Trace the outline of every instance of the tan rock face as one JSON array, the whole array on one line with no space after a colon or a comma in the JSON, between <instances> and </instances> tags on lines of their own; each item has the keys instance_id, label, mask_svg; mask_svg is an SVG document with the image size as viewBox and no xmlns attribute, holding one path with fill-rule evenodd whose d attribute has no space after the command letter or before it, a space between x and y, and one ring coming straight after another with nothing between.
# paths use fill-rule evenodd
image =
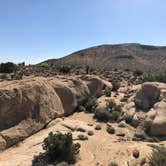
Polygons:
<instances>
[{"instance_id":1,"label":"tan rock face","mask_svg":"<svg viewBox=\"0 0 166 166\"><path fill-rule=\"evenodd\" d=\"M147 110L153 107L153 106L158 100L160 96L160 88L159 88L157 83L144 83L141 88L137 93L135 97L135 103L137 107L143 110Z\"/></svg>"},{"instance_id":2,"label":"tan rock face","mask_svg":"<svg viewBox=\"0 0 166 166\"><path fill-rule=\"evenodd\" d=\"M74 77L65 78L61 77L57 78L41 78L43 77L30 78L20 81L4 82L0 84L0 135L2 135L2 139L0 141L0 149L4 149L13 145L31 135L42 129L47 124L52 120L60 116L64 115L68 115L72 113L76 109L77 105L90 96L95 95L101 95L102 91L104 85L101 79L97 77L89 76L88 79L84 80Z\"/></svg>"},{"instance_id":3,"label":"tan rock face","mask_svg":"<svg viewBox=\"0 0 166 166\"><path fill-rule=\"evenodd\" d=\"M154 109L155 113L154 120L152 122L150 130L151 134L157 136L166 136L166 102L162 101L158 103L154 106Z\"/></svg>"}]
</instances>

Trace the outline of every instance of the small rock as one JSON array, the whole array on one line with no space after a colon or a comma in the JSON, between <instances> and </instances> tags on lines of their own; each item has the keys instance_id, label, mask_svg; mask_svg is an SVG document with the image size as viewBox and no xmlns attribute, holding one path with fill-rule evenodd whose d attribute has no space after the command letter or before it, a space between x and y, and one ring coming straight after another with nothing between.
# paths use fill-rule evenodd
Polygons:
<instances>
[{"instance_id":1,"label":"small rock","mask_svg":"<svg viewBox=\"0 0 166 166\"><path fill-rule=\"evenodd\" d=\"M116 136L119 136L124 137L125 135L125 133L119 132L121 133L117 133Z\"/></svg>"},{"instance_id":2,"label":"small rock","mask_svg":"<svg viewBox=\"0 0 166 166\"><path fill-rule=\"evenodd\" d=\"M132 126L136 127L140 124L140 120L138 118L136 114L133 116L132 122Z\"/></svg>"},{"instance_id":3,"label":"small rock","mask_svg":"<svg viewBox=\"0 0 166 166\"><path fill-rule=\"evenodd\" d=\"M94 132L90 130L89 132L88 130L88 135L90 136L94 135Z\"/></svg>"},{"instance_id":4,"label":"small rock","mask_svg":"<svg viewBox=\"0 0 166 166\"><path fill-rule=\"evenodd\" d=\"M140 162L140 164L141 166L145 165L146 161L147 163L146 158L142 158Z\"/></svg>"},{"instance_id":5,"label":"small rock","mask_svg":"<svg viewBox=\"0 0 166 166\"><path fill-rule=\"evenodd\" d=\"M109 166L118 166L118 163L114 161L110 162Z\"/></svg>"},{"instance_id":6,"label":"small rock","mask_svg":"<svg viewBox=\"0 0 166 166\"><path fill-rule=\"evenodd\" d=\"M77 131L83 132L87 131L83 128L77 128Z\"/></svg>"},{"instance_id":7,"label":"small rock","mask_svg":"<svg viewBox=\"0 0 166 166\"><path fill-rule=\"evenodd\" d=\"M101 130L101 125L97 124L95 127L95 130Z\"/></svg>"},{"instance_id":8,"label":"small rock","mask_svg":"<svg viewBox=\"0 0 166 166\"><path fill-rule=\"evenodd\" d=\"M77 136L79 140L88 140L88 137L87 136L83 134L80 134Z\"/></svg>"},{"instance_id":9,"label":"small rock","mask_svg":"<svg viewBox=\"0 0 166 166\"><path fill-rule=\"evenodd\" d=\"M126 126L126 122L122 121L118 124L118 127L123 128L127 127Z\"/></svg>"},{"instance_id":10,"label":"small rock","mask_svg":"<svg viewBox=\"0 0 166 166\"><path fill-rule=\"evenodd\" d=\"M139 158L140 154L139 150L135 149L134 151L133 149L133 157L138 158Z\"/></svg>"},{"instance_id":11,"label":"small rock","mask_svg":"<svg viewBox=\"0 0 166 166\"><path fill-rule=\"evenodd\" d=\"M93 126L93 124L91 123L86 124L89 126Z\"/></svg>"},{"instance_id":12,"label":"small rock","mask_svg":"<svg viewBox=\"0 0 166 166\"><path fill-rule=\"evenodd\" d=\"M114 134L115 132L115 128L111 126L107 126L107 132L111 134Z\"/></svg>"}]
</instances>

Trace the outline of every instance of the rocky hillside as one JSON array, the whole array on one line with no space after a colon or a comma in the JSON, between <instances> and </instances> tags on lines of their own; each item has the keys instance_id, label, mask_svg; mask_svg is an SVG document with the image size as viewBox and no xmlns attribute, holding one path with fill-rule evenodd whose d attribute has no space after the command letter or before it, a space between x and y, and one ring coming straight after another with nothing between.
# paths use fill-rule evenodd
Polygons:
<instances>
[{"instance_id":1,"label":"rocky hillside","mask_svg":"<svg viewBox=\"0 0 166 166\"><path fill-rule=\"evenodd\" d=\"M148 45L134 44L120 44L116 45L103 45L90 48L79 51L59 59L52 59L45 61L51 64L53 64L58 66L61 65L68 65L83 66L88 65L94 68L100 69L104 69L108 70L117 68L118 69L129 69L133 70L138 69L145 71L161 71L166 70L166 47L152 46Z\"/></svg>"}]
</instances>

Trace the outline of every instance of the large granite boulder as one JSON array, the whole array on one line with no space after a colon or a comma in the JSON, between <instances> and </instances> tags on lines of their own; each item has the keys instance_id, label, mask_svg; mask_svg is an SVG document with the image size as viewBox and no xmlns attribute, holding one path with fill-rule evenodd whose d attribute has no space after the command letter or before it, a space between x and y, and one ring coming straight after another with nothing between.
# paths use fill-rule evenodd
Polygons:
<instances>
[{"instance_id":1,"label":"large granite boulder","mask_svg":"<svg viewBox=\"0 0 166 166\"><path fill-rule=\"evenodd\" d=\"M41 77L27 78L23 80L10 82L6 81L0 83L0 150L4 149L13 145L44 128L49 122L58 117L71 114L76 109L78 104L82 102L90 96L98 96L102 94L104 84L102 80L98 77L94 76L89 76L85 79L81 79L78 77L66 77L61 76L57 77L45 78Z\"/></svg>"},{"instance_id":2,"label":"large granite boulder","mask_svg":"<svg viewBox=\"0 0 166 166\"><path fill-rule=\"evenodd\" d=\"M157 103L156 103L154 107L147 115L146 122L150 128L150 133L154 136L166 136L166 102L162 101Z\"/></svg>"},{"instance_id":3,"label":"large granite boulder","mask_svg":"<svg viewBox=\"0 0 166 166\"><path fill-rule=\"evenodd\" d=\"M134 99L136 107L140 109L145 110L145 111L148 110L153 107L153 106L159 99L161 93L157 83L144 83L141 88L136 94L135 99Z\"/></svg>"}]
</instances>

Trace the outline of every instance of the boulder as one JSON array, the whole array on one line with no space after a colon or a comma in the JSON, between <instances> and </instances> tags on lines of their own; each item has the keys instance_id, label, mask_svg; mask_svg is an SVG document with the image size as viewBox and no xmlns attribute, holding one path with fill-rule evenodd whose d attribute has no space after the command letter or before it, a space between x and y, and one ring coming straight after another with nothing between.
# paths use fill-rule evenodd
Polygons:
<instances>
[{"instance_id":1,"label":"boulder","mask_svg":"<svg viewBox=\"0 0 166 166\"><path fill-rule=\"evenodd\" d=\"M55 77L46 77L48 78L40 77L28 77L22 80L16 81L5 81L0 83L0 136L3 136L0 140L0 149L4 149L13 145L35 133L47 126L47 124L56 118L61 116L68 115L74 112L77 106L90 96L98 96L102 94L104 84L100 78L96 76L89 76L85 79L80 79L79 77L67 76L59 76ZM56 120L54 123L50 124L50 126L56 124ZM90 130L87 126L86 131Z\"/></svg>"},{"instance_id":2,"label":"boulder","mask_svg":"<svg viewBox=\"0 0 166 166\"><path fill-rule=\"evenodd\" d=\"M58 79L60 80L53 79L48 82L52 85L52 86L59 97L63 106L63 107L65 111L65 115L69 115L70 114L76 109L77 105L83 101L88 97L91 95L91 94L87 86L84 82L79 79L75 79L73 78L69 80L66 80L68 79L62 81L62 80Z\"/></svg>"},{"instance_id":3,"label":"boulder","mask_svg":"<svg viewBox=\"0 0 166 166\"><path fill-rule=\"evenodd\" d=\"M166 102L162 101L157 103L156 103L153 109L154 109L155 113L152 115L154 116L150 115L146 118L149 119L155 118L152 121L150 129L150 133L155 136L166 136ZM150 116L152 117L149 117Z\"/></svg>"},{"instance_id":4,"label":"boulder","mask_svg":"<svg viewBox=\"0 0 166 166\"><path fill-rule=\"evenodd\" d=\"M103 93L103 91L102 91L104 87L104 86L108 87L111 87L112 90L112 85L113 84L109 84L107 81L107 85L105 80L105 82L102 82L104 81L98 78L100 77L95 76L87 75L89 76L85 76L83 79L86 83L90 92L90 94L92 94L94 96L98 97L102 95ZM110 85L108 86L108 85L108 84Z\"/></svg>"},{"instance_id":5,"label":"boulder","mask_svg":"<svg viewBox=\"0 0 166 166\"><path fill-rule=\"evenodd\" d=\"M142 85L141 89L137 92L134 100L135 102L136 107L140 109L145 110L145 111L148 110L153 107L154 104L159 100L160 94L160 88L159 88L157 83L153 83L153 82L151 83L146 83L142 84Z\"/></svg>"},{"instance_id":6,"label":"boulder","mask_svg":"<svg viewBox=\"0 0 166 166\"><path fill-rule=\"evenodd\" d=\"M6 149L6 143L5 139L1 136L0 137L0 151Z\"/></svg>"}]
</instances>

